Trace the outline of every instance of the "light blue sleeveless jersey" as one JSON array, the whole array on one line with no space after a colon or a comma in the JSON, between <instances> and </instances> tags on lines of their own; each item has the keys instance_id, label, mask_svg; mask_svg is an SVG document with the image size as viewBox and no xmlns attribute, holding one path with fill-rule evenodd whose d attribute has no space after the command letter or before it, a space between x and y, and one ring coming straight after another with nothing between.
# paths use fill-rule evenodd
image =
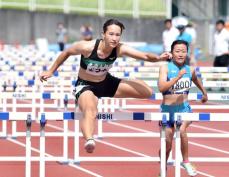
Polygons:
<instances>
[{"instance_id":1,"label":"light blue sleeveless jersey","mask_svg":"<svg viewBox=\"0 0 229 177\"><path fill-rule=\"evenodd\" d=\"M190 66L186 65L180 67L176 65L173 61L172 61L168 63L168 70L167 81L171 80L173 78L177 77L180 70L185 69L186 71L186 73L182 76L183 77L176 82L168 91L164 92L163 91L163 95L172 94L188 94L191 87L192 81L192 75L191 71Z\"/></svg>"}]
</instances>

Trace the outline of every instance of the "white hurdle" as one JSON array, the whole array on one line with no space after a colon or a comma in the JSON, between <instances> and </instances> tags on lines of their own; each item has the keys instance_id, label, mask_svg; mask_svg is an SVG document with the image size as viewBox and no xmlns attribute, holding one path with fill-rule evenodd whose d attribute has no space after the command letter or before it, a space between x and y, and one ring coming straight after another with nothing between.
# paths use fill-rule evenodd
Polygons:
<instances>
[{"instance_id":1,"label":"white hurdle","mask_svg":"<svg viewBox=\"0 0 229 177\"><path fill-rule=\"evenodd\" d=\"M69 159L67 150L67 139L64 140L64 149L63 156L59 157L52 157L54 158L46 157L42 159L46 159L39 164L42 166L44 166L46 160L55 161L62 161L66 162L73 161L71 162L92 161L159 161L159 158L147 157L102 157L79 157L79 149L77 148L79 143L79 135L74 134L74 141L75 145L74 152L74 159ZM36 94L30 93L7 93L0 96L3 100L3 105L10 105L6 103L6 99L13 98L17 99L17 97L21 97L27 99L25 98L31 97L34 99L41 99L41 103L32 105L40 108L40 112L45 112L44 108L45 104L42 100L47 99L59 99L63 100L66 94L60 93L59 94L55 93L55 94L46 92L48 93L40 93ZM114 112L116 113L102 114L98 114L103 115L99 117L99 119L109 120L120 120L120 118L125 117L121 120L133 120L133 114L125 112ZM116 100L110 101L112 100L104 101L104 109L114 111L121 108L120 106L120 102L116 102ZM208 95L210 100L229 100L229 93L221 94L223 93L217 94L212 93ZM46 120L52 120L53 118L55 121L60 114L58 111L55 116L55 112L49 112L44 115L49 118ZM200 93L190 93L189 99L200 100L202 96ZM70 132L68 132L67 126L63 126L65 131L62 135L67 136L63 138L69 137ZM153 100L161 99L162 97L160 93L152 95ZM147 118L148 113L142 113L138 115L144 114L144 118L146 116L143 120L153 120L151 119ZM11 115L18 116L19 114L14 108ZM75 131L78 132L79 130L77 120L75 123ZM41 138L41 145L43 140L45 143L44 137L47 135L43 136L39 135ZM40 167L42 171L40 173L45 175L45 171L43 167ZM73 119L77 119L81 115L77 113L73 113L78 116ZM158 137L158 133L157 135L150 135L149 137ZM31 160L35 160L39 158L35 157L31 157ZM37 117L32 114L31 115L33 120ZM112 119L107 115L115 115L119 117L112 116ZM115 137L110 134L104 136L111 137ZM226 137L226 135L220 135L220 137ZM214 135L209 135L204 137L210 137ZM6 107L3 107L3 110L6 111ZM40 150L43 151L46 149L42 149L43 145ZM15 105L14 101L11 106ZM40 159L45 156L41 155ZM70 93L66 95L70 97ZM219 161L219 159L215 159L215 161ZM151 112L152 116L156 113L152 113ZM61 118L63 121L63 114ZM142 135L142 137L148 137L146 136ZM64 120L65 123L69 122ZM193 161L194 159L189 158ZM114 106L112 110L112 105ZM25 112L21 114L26 114ZM39 114L39 119L41 116ZM30 134L33 136L33 133ZM19 107L21 106L23 105L19 105ZM126 117L126 115L130 115ZM6 132L6 130L3 131ZM132 136L135 137L135 135ZM5 121L7 120L2 120ZM223 159L226 160L228 159Z\"/></svg>"},{"instance_id":2,"label":"white hurdle","mask_svg":"<svg viewBox=\"0 0 229 177\"><path fill-rule=\"evenodd\" d=\"M180 177L180 169L181 157L180 148L181 150L180 130L179 125L181 125L182 121L199 121L204 122L221 121L228 122L229 120L228 118L229 114L229 113L175 113L175 120L177 124L176 133L175 146L176 144L175 153L176 157L175 162L176 169L175 170L175 175L176 177ZM209 158L203 157L195 158L189 157L190 161L205 162L229 162L229 158L228 157L224 158L220 157L213 157ZM223 134L225 135L224 138L229 138L229 134ZM222 134L218 133L218 135L220 138ZM218 136L216 136L211 137L214 138Z\"/></svg>"},{"instance_id":3,"label":"white hurdle","mask_svg":"<svg viewBox=\"0 0 229 177\"><path fill-rule=\"evenodd\" d=\"M31 160L35 160L31 158L31 129L32 121L33 121L30 114L25 112L21 112L17 113L13 112L0 112L0 120L9 121L22 120L26 121L26 126L27 128L25 133L24 134L25 138L26 136L26 145L25 156L16 157L12 156L8 156L0 157L0 161L25 161L25 177L31 177ZM39 160L38 158L37 160Z\"/></svg>"},{"instance_id":4,"label":"white hurdle","mask_svg":"<svg viewBox=\"0 0 229 177\"><path fill-rule=\"evenodd\" d=\"M95 161L99 162L104 161L133 161L144 162L142 161L149 162L157 162L161 161L161 172L161 176L165 177L166 176L166 172L165 151L166 144L165 143L165 125L161 130L161 159L158 157L143 156L141 157L80 157L79 154L79 139L80 135L76 132L79 132L79 120L82 116L82 114L78 112L48 112L44 113L39 113L39 117L43 117L41 115L45 116L49 120L71 120L75 119L75 134L74 139L75 137L74 144L74 159L70 159L67 157L69 161L73 161L75 163L79 163L83 161ZM97 118L99 120L107 120L111 121L120 120L135 120L133 121L142 120L146 120L157 121L161 120L164 124L168 119L168 113L152 113L146 112L148 113L140 112L131 112L133 113L128 112L122 113L124 112L116 112L114 113L98 113ZM39 167L44 171L45 165ZM45 148L45 144L44 143L43 148ZM46 159L44 156L43 157ZM45 159L44 162L46 161Z\"/></svg>"},{"instance_id":5,"label":"white hurdle","mask_svg":"<svg viewBox=\"0 0 229 177\"><path fill-rule=\"evenodd\" d=\"M26 133L20 136L26 136L26 157L0 157L0 161L26 161L25 169L26 173L25 177L31 177L31 161L40 161L40 167L39 169L40 177L45 177L45 165L46 161L62 161L67 159L69 163L70 162L78 163L82 161L124 161L153 162L157 162L161 161L161 176L166 177L165 146L166 148L165 139L165 125L161 130L161 160L157 157L152 157L144 155L141 157L79 157L79 136L80 138L79 129L79 120L82 116L82 113L78 112L38 112L38 119L40 122L40 156L31 156L31 125L34 120L30 113L22 112L0 112L0 120L14 120L12 121L24 120L26 121L27 129ZM74 159L68 159L68 153L61 157L45 157L45 126L46 120L59 120L66 121L73 120L75 121L74 146ZM98 113L97 118L99 120L113 120L111 121L120 120L135 120L133 121L142 120L146 120L157 121L161 120L164 124L168 119L168 113L154 113L134 112L130 113L116 112L114 113ZM67 130L66 136L68 139L68 128ZM64 127L65 129L68 127Z\"/></svg>"},{"instance_id":6,"label":"white hurdle","mask_svg":"<svg viewBox=\"0 0 229 177\"><path fill-rule=\"evenodd\" d=\"M114 110L125 110L132 109L130 110L134 111L137 109L144 109L142 110L151 109L159 109L161 105L155 105L154 103L142 104L128 104L127 100L134 100L131 98L126 98L114 100L113 102L107 103L109 98L103 98L104 100L108 100L102 102L102 100L98 103L103 103L98 105L102 107L99 107L100 111L103 109L103 111L106 110L110 109L113 107ZM153 137L158 136L158 133L108 133L104 133L102 129L102 122L99 122L98 127L98 132L99 138L106 137ZM204 105L192 105L191 107L194 109L207 109L211 112L211 109L229 109L229 105L228 104L222 105L208 105L202 104ZM218 100L229 101L229 94L227 93L209 93L208 95L208 99L214 101L214 100ZM201 100L203 94L199 93L189 93L189 95L188 99L191 100ZM155 93L151 96L151 100L161 100L162 98L162 94L160 93ZM197 136L204 137L202 136L208 137L214 135L204 134L203 135L199 135ZM194 133L194 136L193 134L191 135L196 137Z\"/></svg>"}]
</instances>

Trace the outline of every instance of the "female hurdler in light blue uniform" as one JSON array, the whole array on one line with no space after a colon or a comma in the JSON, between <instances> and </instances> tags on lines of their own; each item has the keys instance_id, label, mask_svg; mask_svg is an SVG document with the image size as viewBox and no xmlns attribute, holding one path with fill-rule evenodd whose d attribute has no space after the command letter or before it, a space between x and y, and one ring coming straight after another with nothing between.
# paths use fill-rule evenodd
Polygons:
<instances>
[{"instance_id":1,"label":"female hurdler in light blue uniform","mask_svg":"<svg viewBox=\"0 0 229 177\"><path fill-rule=\"evenodd\" d=\"M161 107L161 112L170 112L170 119L167 123L166 130L166 160L167 160L172 147L172 143L174 132L174 112L192 112L191 108L188 102L188 94L191 87L192 82L200 89L203 94L202 101L203 103L208 100L206 91L203 87L202 82L196 77L195 69L185 64L185 60L187 56L188 46L187 42L181 40L177 40L172 43L171 50L173 58L167 65L161 66L160 70L158 87L160 91L163 95L163 101ZM181 137L181 150L183 158L183 162L182 164L185 169L190 176L194 176L198 173L196 171L188 160L188 140L186 130L188 126L192 123L188 121L184 121L180 127Z\"/></svg>"}]
</instances>

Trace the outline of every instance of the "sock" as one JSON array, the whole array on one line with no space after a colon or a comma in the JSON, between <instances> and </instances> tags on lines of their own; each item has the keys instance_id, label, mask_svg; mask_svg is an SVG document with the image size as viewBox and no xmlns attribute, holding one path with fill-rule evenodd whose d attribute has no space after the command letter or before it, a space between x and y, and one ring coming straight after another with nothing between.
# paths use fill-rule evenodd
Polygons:
<instances>
[{"instance_id":1,"label":"sock","mask_svg":"<svg viewBox=\"0 0 229 177\"><path fill-rule=\"evenodd\" d=\"M85 141L94 140L94 138L93 138L89 138Z\"/></svg>"},{"instance_id":2,"label":"sock","mask_svg":"<svg viewBox=\"0 0 229 177\"><path fill-rule=\"evenodd\" d=\"M189 160L184 160L183 163L189 163Z\"/></svg>"}]
</instances>

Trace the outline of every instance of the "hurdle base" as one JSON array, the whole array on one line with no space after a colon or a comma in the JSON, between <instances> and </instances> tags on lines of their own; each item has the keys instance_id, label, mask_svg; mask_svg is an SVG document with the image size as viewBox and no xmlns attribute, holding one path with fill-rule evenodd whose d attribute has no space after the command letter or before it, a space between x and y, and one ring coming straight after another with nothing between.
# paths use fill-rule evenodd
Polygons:
<instances>
[{"instance_id":1,"label":"hurdle base","mask_svg":"<svg viewBox=\"0 0 229 177\"><path fill-rule=\"evenodd\" d=\"M69 160L65 160L61 161L58 161L56 162L62 165L64 165L69 164Z\"/></svg>"},{"instance_id":2,"label":"hurdle base","mask_svg":"<svg viewBox=\"0 0 229 177\"><path fill-rule=\"evenodd\" d=\"M17 136L12 136L9 138L16 140L17 138Z\"/></svg>"},{"instance_id":3,"label":"hurdle base","mask_svg":"<svg viewBox=\"0 0 229 177\"><path fill-rule=\"evenodd\" d=\"M102 136L96 136L96 139L102 140L104 137Z\"/></svg>"},{"instance_id":4,"label":"hurdle base","mask_svg":"<svg viewBox=\"0 0 229 177\"><path fill-rule=\"evenodd\" d=\"M7 139L9 137L5 136L0 136L0 139Z\"/></svg>"},{"instance_id":5,"label":"hurdle base","mask_svg":"<svg viewBox=\"0 0 229 177\"><path fill-rule=\"evenodd\" d=\"M167 165L171 166L175 165L175 161L173 159L172 161L168 161L167 164Z\"/></svg>"},{"instance_id":6,"label":"hurdle base","mask_svg":"<svg viewBox=\"0 0 229 177\"><path fill-rule=\"evenodd\" d=\"M80 161L79 160L75 160L74 159L73 164L78 165L80 165Z\"/></svg>"}]
</instances>

